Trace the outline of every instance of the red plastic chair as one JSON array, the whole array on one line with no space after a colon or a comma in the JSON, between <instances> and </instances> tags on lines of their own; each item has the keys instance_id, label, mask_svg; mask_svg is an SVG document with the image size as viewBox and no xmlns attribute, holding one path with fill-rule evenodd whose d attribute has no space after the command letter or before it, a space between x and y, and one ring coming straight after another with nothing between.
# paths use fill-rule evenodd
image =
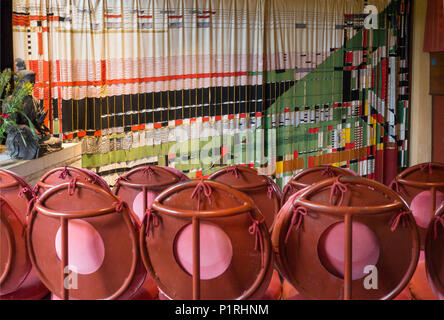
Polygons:
<instances>
[{"instance_id":1,"label":"red plastic chair","mask_svg":"<svg viewBox=\"0 0 444 320\"><path fill-rule=\"evenodd\" d=\"M68 182L72 181L72 179L76 179L78 181L82 181L94 184L102 188L108 192L112 192L110 188L106 182L100 176L93 172L87 169L66 166L64 167L56 168L49 171L38 181L34 189L35 194L39 196L43 194L47 190L55 186Z\"/></svg>"},{"instance_id":2,"label":"red plastic chair","mask_svg":"<svg viewBox=\"0 0 444 320\"><path fill-rule=\"evenodd\" d=\"M263 216L248 196L224 184L208 180L194 180L176 185L165 190L155 199L143 222L140 242L142 257L147 269L157 283L161 293L168 299L180 300L185 299L221 300L242 299L259 299L264 296L272 277L273 263L269 236Z\"/></svg>"},{"instance_id":3,"label":"red plastic chair","mask_svg":"<svg viewBox=\"0 0 444 320\"><path fill-rule=\"evenodd\" d=\"M408 204L414 216L419 229L421 242L421 249L424 249L425 238L429 224L437 208L444 199L444 164L436 163L425 163L408 168L396 176L390 187L398 193Z\"/></svg>"},{"instance_id":4,"label":"red plastic chair","mask_svg":"<svg viewBox=\"0 0 444 320\"><path fill-rule=\"evenodd\" d=\"M265 218L266 225L270 228L280 208L281 191L277 185L267 176L258 174L258 172L254 169L242 166L230 166L219 170L209 176L208 179L226 184L238 190L243 192L252 199Z\"/></svg>"},{"instance_id":5,"label":"red plastic chair","mask_svg":"<svg viewBox=\"0 0 444 320\"><path fill-rule=\"evenodd\" d=\"M188 177L176 169L167 167L162 167L151 165L146 165L133 169L118 179L114 187L114 194L126 202L130 207L133 217L139 226L141 225L145 213L158 194L167 188L184 181L189 181Z\"/></svg>"},{"instance_id":6,"label":"red plastic chair","mask_svg":"<svg viewBox=\"0 0 444 320\"><path fill-rule=\"evenodd\" d=\"M272 243L277 265L281 275L306 299L362 299L393 299L406 287L415 270L419 255L419 235L413 218L406 204L395 192L378 182L354 176L344 176L325 180L308 187L301 194L293 196L281 210L274 226L272 236ZM371 287L371 278L366 278L367 274L373 276L377 273L378 288ZM365 281L369 281L366 288Z\"/></svg>"},{"instance_id":7,"label":"red plastic chair","mask_svg":"<svg viewBox=\"0 0 444 320\"><path fill-rule=\"evenodd\" d=\"M49 291L41 282L35 272L27 255L25 239L28 207L32 204L34 194L31 188L23 178L12 172L0 169L0 191L1 213L1 247L0 254L1 258L0 263L0 300L32 300L41 299L48 295Z\"/></svg>"},{"instance_id":8,"label":"red plastic chair","mask_svg":"<svg viewBox=\"0 0 444 320\"><path fill-rule=\"evenodd\" d=\"M73 180L51 188L41 195L35 205L29 219L27 242L30 259L39 276L56 298L78 300L89 299L131 299L136 297L143 285L146 275L146 271L140 258L138 242L138 228L133 222L125 203L103 188L85 181Z\"/></svg>"},{"instance_id":9,"label":"red plastic chair","mask_svg":"<svg viewBox=\"0 0 444 320\"><path fill-rule=\"evenodd\" d=\"M319 166L317 167L309 168L301 171L293 176L290 180L284 187L282 194L281 203L281 208L285 204L292 195L301 190L313 184L329 178L340 176L356 176L356 173L348 169L340 168L332 166Z\"/></svg>"},{"instance_id":10,"label":"red plastic chair","mask_svg":"<svg viewBox=\"0 0 444 320\"><path fill-rule=\"evenodd\" d=\"M431 222L426 236L425 247L425 262L428 281L433 292L438 299L444 300L444 249L443 245L444 241L444 202L442 202Z\"/></svg>"}]
</instances>

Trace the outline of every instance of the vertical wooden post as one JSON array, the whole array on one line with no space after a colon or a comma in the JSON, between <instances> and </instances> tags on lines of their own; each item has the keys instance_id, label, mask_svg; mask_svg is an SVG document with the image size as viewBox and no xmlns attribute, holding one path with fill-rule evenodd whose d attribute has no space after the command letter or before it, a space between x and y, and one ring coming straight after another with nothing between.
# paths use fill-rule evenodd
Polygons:
<instances>
[{"instance_id":1,"label":"vertical wooden post","mask_svg":"<svg viewBox=\"0 0 444 320\"><path fill-rule=\"evenodd\" d=\"M348 213L345 216L345 230L344 235L345 239L344 272L344 300L351 300L352 292L351 288L352 282L352 215Z\"/></svg>"},{"instance_id":2,"label":"vertical wooden post","mask_svg":"<svg viewBox=\"0 0 444 320\"><path fill-rule=\"evenodd\" d=\"M66 279L65 268L69 265L68 248L68 219L64 218L61 218L61 237L62 255L61 264L62 270L61 275L62 273L62 300L69 300L69 290L67 286L65 284L65 277Z\"/></svg>"},{"instance_id":3,"label":"vertical wooden post","mask_svg":"<svg viewBox=\"0 0 444 320\"><path fill-rule=\"evenodd\" d=\"M192 219L193 233L193 300L200 300L200 231L199 220L195 215Z\"/></svg>"}]
</instances>

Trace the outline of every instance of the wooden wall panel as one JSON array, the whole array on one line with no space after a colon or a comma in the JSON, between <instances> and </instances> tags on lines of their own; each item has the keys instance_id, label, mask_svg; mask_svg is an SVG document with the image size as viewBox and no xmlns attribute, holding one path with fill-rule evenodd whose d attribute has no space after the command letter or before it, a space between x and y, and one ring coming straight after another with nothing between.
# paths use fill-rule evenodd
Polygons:
<instances>
[{"instance_id":1,"label":"wooden wall panel","mask_svg":"<svg viewBox=\"0 0 444 320\"><path fill-rule=\"evenodd\" d=\"M430 56L430 94L435 95L444 95L444 52L440 52L438 53L431 53Z\"/></svg>"},{"instance_id":2,"label":"wooden wall panel","mask_svg":"<svg viewBox=\"0 0 444 320\"><path fill-rule=\"evenodd\" d=\"M433 162L440 162L444 163L444 96L434 96L433 99Z\"/></svg>"}]
</instances>

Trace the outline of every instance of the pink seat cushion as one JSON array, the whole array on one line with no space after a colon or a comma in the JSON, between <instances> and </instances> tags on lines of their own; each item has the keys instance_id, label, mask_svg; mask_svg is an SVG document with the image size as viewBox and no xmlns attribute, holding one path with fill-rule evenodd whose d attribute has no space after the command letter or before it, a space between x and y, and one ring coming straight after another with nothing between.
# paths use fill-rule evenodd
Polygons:
<instances>
[{"instance_id":1,"label":"pink seat cushion","mask_svg":"<svg viewBox=\"0 0 444 320\"><path fill-rule=\"evenodd\" d=\"M203 280L213 279L223 274L227 269L231 263L233 252L232 245L230 239L224 231L214 224L206 222L200 222L200 278ZM175 248L176 258L181 266L190 274L193 275L193 226L190 224L183 228L179 233L175 243Z\"/></svg>"},{"instance_id":2,"label":"pink seat cushion","mask_svg":"<svg viewBox=\"0 0 444 320\"><path fill-rule=\"evenodd\" d=\"M96 272L102 265L105 255L104 243L100 235L94 227L89 223L83 220L70 220L68 224L68 257L69 265L77 270L70 268L73 271L75 271L80 274L90 274ZM61 228L59 228L56 235L55 242L55 248L59 259L62 258Z\"/></svg>"},{"instance_id":3,"label":"pink seat cushion","mask_svg":"<svg viewBox=\"0 0 444 320\"><path fill-rule=\"evenodd\" d=\"M380 251L378 240L374 232L365 225L357 222L353 222L352 227L352 280L360 279L365 276L364 269L367 266L374 266L378 262ZM345 248L344 233L344 223L340 222L331 226L322 234L318 247L318 251L321 261L328 271L341 277L344 277L344 252Z\"/></svg>"},{"instance_id":4,"label":"pink seat cushion","mask_svg":"<svg viewBox=\"0 0 444 320\"><path fill-rule=\"evenodd\" d=\"M144 213L143 192L139 192L136 196L133 201L132 208L134 213L138 216L139 220L139 221L143 221ZM147 208L149 208L158 194L158 193L154 191L148 190L147 193Z\"/></svg>"},{"instance_id":5,"label":"pink seat cushion","mask_svg":"<svg viewBox=\"0 0 444 320\"><path fill-rule=\"evenodd\" d=\"M427 228L429 224L434 213L431 207L432 195L430 191L423 191L413 198L411 203L410 208L417 223L421 228ZM438 208L444 200L444 193L437 191L436 194L436 201L435 208Z\"/></svg>"}]
</instances>

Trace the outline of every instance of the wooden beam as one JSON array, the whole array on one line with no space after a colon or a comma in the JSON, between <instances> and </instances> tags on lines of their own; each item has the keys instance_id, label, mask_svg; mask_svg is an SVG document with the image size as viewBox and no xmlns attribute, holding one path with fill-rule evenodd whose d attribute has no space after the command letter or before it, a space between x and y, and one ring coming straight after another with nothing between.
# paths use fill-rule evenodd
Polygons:
<instances>
[{"instance_id":1,"label":"wooden beam","mask_svg":"<svg viewBox=\"0 0 444 320\"><path fill-rule=\"evenodd\" d=\"M430 54L423 51L425 26L427 7L427 1L421 0L413 0L413 7L412 42L411 58L412 62L411 79L410 135L409 140L410 146L409 150L410 158L410 166L421 163L432 161L432 98L430 94Z\"/></svg>"}]
</instances>

